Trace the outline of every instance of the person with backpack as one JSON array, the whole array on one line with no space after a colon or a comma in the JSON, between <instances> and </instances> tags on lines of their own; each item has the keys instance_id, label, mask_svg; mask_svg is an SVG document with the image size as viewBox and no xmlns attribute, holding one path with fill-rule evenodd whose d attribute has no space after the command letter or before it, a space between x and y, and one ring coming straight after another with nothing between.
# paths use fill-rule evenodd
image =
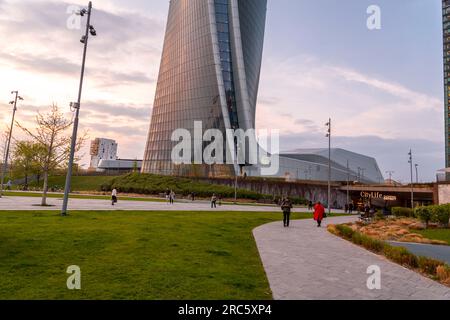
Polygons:
<instances>
[{"instance_id":1,"label":"person with backpack","mask_svg":"<svg viewBox=\"0 0 450 320\"><path fill-rule=\"evenodd\" d=\"M293 207L292 203L289 198L284 198L286 199L283 199L281 204L281 208L283 212L283 223L285 228L290 226L290 219L291 211Z\"/></svg>"}]
</instances>

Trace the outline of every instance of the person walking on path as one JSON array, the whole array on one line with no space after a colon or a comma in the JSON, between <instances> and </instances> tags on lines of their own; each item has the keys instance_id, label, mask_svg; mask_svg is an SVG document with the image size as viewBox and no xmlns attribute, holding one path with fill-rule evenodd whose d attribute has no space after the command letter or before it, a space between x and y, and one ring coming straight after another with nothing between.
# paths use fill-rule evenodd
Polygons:
<instances>
[{"instance_id":1,"label":"person walking on path","mask_svg":"<svg viewBox=\"0 0 450 320\"><path fill-rule=\"evenodd\" d=\"M311 211L313 210L313 202L311 201L309 201L308 206L308 210Z\"/></svg>"},{"instance_id":2,"label":"person walking on path","mask_svg":"<svg viewBox=\"0 0 450 320\"><path fill-rule=\"evenodd\" d=\"M117 193L117 189L114 188L112 191L111 199L112 203L112 207L113 206L118 202Z\"/></svg>"},{"instance_id":3,"label":"person walking on path","mask_svg":"<svg viewBox=\"0 0 450 320\"><path fill-rule=\"evenodd\" d=\"M169 198L170 204L173 205L175 200L175 192L172 190L170 193Z\"/></svg>"},{"instance_id":4,"label":"person walking on path","mask_svg":"<svg viewBox=\"0 0 450 320\"><path fill-rule=\"evenodd\" d=\"M289 198L286 198L282 200L281 208L283 212L283 223L285 228L290 226L290 220L291 210L293 207L292 203Z\"/></svg>"},{"instance_id":5,"label":"person walking on path","mask_svg":"<svg viewBox=\"0 0 450 320\"><path fill-rule=\"evenodd\" d=\"M165 193L167 204L170 204L170 197L171 191L167 188Z\"/></svg>"},{"instance_id":6,"label":"person walking on path","mask_svg":"<svg viewBox=\"0 0 450 320\"><path fill-rule=\"evenodd\" d=\"M322 221L324 219L325 213L325 207L320 203L322 202L318 202L315 206L314 209L315 209L314 214L314 220L317 221L317 225L320 229Z\"/></svg>"},{"instance_id":7,"label":"person walking on path","mask_svg":"<svg viewBox=\"0 0 450 320\"><path fill-rule=\"evenodd\" d=\"M192 202L196 201L195 200L195 192L192 192L191 195Z\"/></svg>"},{"instance_id":8,"label":"person walking on path","mask_svg":"<svg viewBox=\"0 0 450 320\"><path fill-rule=\"evenodd\" d=\"M211 208L217 208L217 198L216 194L213 194L213 195L211 199Z\"/></svg>"}]
</instances>

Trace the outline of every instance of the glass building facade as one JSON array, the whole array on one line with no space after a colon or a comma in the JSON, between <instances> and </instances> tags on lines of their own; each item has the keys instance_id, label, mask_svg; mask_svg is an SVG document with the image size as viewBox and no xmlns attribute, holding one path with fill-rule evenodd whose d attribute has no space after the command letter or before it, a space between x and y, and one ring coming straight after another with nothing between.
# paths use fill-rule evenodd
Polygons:
<instances>
[{"instance_id":1,"label":"glass building facade","mask_svg":"<svg viewBox=\"0 0 450 320\"><path fill-rule=\"evenodd\" d=\"M171 0L170 5L163 51L155 99L142 170L145 173L186 176L229 176L235 174L235 167L226 165L175 165L171 158L173 148L179 143L171 141L172 133L178 129L187 129L194 138L194 123L201 120L204 131L208 129L219 129L225 134L225 129L254 129L255 125L256 106L263 49L267 0Z\"/></svg>"},{"instance_id":2,"label":"glass building facade","mask_svg":"<svg viewBox=\"0 0 450 320\"><path fill-rule=\"evenodd\" d=\"M446 168L450 167L450 0L443 0L443 34L444 56L444 75L445 97L445 139L446 161Z\"/></svg>"}]
</instances>

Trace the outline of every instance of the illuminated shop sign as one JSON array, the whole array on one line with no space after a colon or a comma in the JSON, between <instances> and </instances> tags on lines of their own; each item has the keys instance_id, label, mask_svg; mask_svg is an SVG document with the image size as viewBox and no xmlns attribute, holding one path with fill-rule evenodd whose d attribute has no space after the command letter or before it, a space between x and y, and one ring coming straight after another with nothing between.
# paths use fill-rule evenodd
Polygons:
<instances>
[{"instance_id":1,"label":"illuminated shop sign","mask_svg":"<svg viewBox=\"0 0 450 320\"><path fill-rule=\"evenodd\" d=\"M386 195L380 192L363 192L365 191L361 192L361 197L367 199L378 199L386 201L396 201L397 199L397 197L392 195Z\"/></svg>"}]
</instances>

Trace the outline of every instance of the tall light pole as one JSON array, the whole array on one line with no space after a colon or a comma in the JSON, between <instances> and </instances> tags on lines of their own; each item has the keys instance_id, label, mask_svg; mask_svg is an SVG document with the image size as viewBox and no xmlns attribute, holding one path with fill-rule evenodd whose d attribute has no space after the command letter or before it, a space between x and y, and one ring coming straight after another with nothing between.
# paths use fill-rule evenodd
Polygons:
<instances>
[{"instance_id":1,"label":"tall light pole","mask_svg":"<svg viewBox=\"0 0 450 320\"><path fill-rule=\"evenodd\" d=\"M15 96L14 100L9 103L9 104L13 105L13 112L11 124L8 136L8 138L6 146L5 155L0 182L0 198L2 198L3 193L4 181L8 165L8 161L9 157L10 147L12 136L15 117L15 114L17 110L17 101L20 100L25 100L20 96L18 91L13 91L10 93L15 95Z\"/></svg>"},{"instance_id":2,"label":"tall light pole","mask_svg":"<svg viewBox=\"0 0 450 320\"><path fill-rule=\"evenodd\" d=\"M350 173L349 160L347 160L347 207L350 203L349 189L350 179Z\"/></svg>"},{"instance_id":3,"label":"tall light pole","mask_svg":"<svg viewBox=\"0 0 450 320\"><path fill-rule=\"evenodd\" d=\"M386 171L386 174L390 175L389 176L389 183L392 184L393 184L392 177L395 172L396 171Z\"/></svg>"},{"instance_id":4,"label":"tall light pole","mask_svg":"<svg viewBox=\"0 0 450 320\"><path fill-rule=\"evenodd\" d=\"M411 208L414 209L414 185L413 178L413 156L412 149L410 149L409 156L410 171L411 177Z\"/></svg>"},{"instance_id":5,"label":"tall light pole","mask_svg":"<svg viewBox=\"0 0 450 320\"><path fill-rule=\"evenodd\" d=\"M327 122L326 125L328 129L326 137L328 138L328 187L328 200L327 198L328 206L328 214L330 217L331 213L331 145L332 125L332 121L330 117L328 124Z\"/></svg>"},{"instance_id":6,"label":"tall light pole","mask_svg":"<svg viewBox=\"0 0 450 320\"><path fill-rule=\"evenodd\" d=\"M75 109L75 115L73 127L73 133L71 139L71 147L66 180L64 196L62 210L61 215L66 217L67 212L71 182L72 172L76 147L80 108L81 104L81 100L84 76L87 51L89 35L96 36L97 34L95 28L90 24L92 9L92 2L89 2L88 9L83 9L79 12L77 14L83 17L83 16L87 15L87 20L85 34L81 39L80 42L84 44L84 48L82 62L80 82L79 86L78 99L76 103L71 103L71 107Z\"/></svg>"},{"instance_id":7,"label":"tall light pole","mask_svg":"<svg viewBox=\"0 0 450 320\"><path fill-rule=\"evenodd\" d=\"M419 184L419 171L418 173L419 164L415 164L416 176L416 184Z\"/></svg>"}]
</instances>

